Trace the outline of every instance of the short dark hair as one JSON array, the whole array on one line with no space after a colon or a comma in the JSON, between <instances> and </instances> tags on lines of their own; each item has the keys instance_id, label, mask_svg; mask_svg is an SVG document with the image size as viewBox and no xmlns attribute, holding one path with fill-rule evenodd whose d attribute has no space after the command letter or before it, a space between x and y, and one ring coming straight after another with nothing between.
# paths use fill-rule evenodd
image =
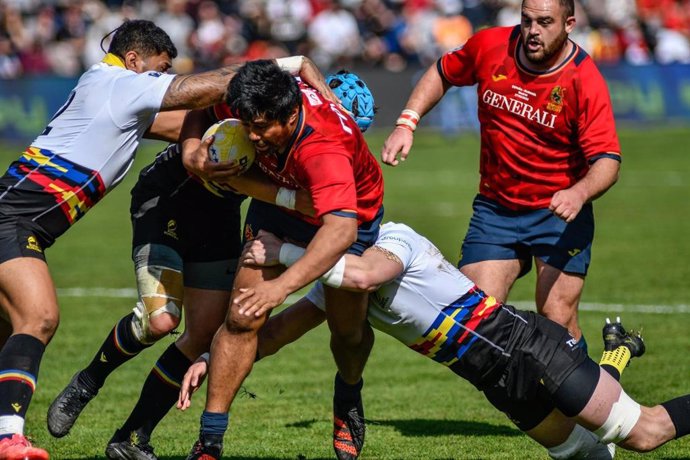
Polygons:
<instances>
[{"instance_id":1,"label":"short dark hair","mask_svg":"<svg viewBox=\"0 0 690 460\"><path fill-rule=\"evenodd\" d=\"M172 41L166 32L152 22L147 20L127 20L115 30L112 40L109 46L108 52L123 58L128 51L135 51L143 56L152 56L159 55L166 52L172 60L177 56L177 50Z\"/></svg>"},{"instance_id":2,"label":"short dark hair","mask_svg":"<svg viewBox=\"0 0 690 460\"><path fill-rule=\"evenodd\" d=\"M562 8L564 8L565 18L573 16L575 13L575 9L574 0L559 0L559 3ZM524 4L524 0L523 0L523 4Z\"/></svg>"},{"instance_id":3,"label":"short dark hair","mask_svg":"<svg viewBox=\"0 0 690 460\"><path fill-rule=\"evenodd\" d=\"M560 5L565 9L565 16L566 18L574 15L575 13L575 9L574 0L559 0Z\"/></svg>"},{"instance_id":4,"label":"short dark hair","mask_svg":"<svg viewBox=\"0 0 690 460\"><path fill-rule=\"evenodd\" d=\"M301 105L301 93L296 80L290 73L283 71L273 60L258 60L245 63L229 83L226 102L231 109L242 121L249 122L258 117L264 117L268 120L276 121L285 124L295 109Z\"/></svg>"}]
</instances>

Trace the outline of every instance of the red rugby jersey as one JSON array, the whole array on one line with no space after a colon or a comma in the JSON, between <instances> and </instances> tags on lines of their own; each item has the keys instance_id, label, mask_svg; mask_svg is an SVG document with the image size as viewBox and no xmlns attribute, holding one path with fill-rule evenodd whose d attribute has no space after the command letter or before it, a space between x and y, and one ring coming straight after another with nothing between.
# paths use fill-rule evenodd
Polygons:
<instances>
[{"instance_id":1,"label":"red rugby jersey","mask_svg":"<svg viewBox=\"0 0 690 460\"><path fill-rule=\"evenodd\" d=\"M478 85L479 118L481 126L480 193L514 210L546 208L555 192L570 187L586 174L590 163L604 155L620 160L620 147L615 128L613 112L606 84L591 58L577 44L565 61L557 68L545 73L536 73L521 65L518 59L518 51L521 46L520 27L487 28L473 36L462 48L449 52L439 59L437 67L443 79L455 86Z\"/></svg>"},{"instance_id":2,"label":"red rugby jersey","mask_svg":"<svg viewBox=\"0 0 690 460\"><path fill-rule=\"evenodd\" d=\"M320 225L322 215L338 210L357 218L359 224L373 219L383 202L383 178L380 166L370 151L358 126L350 116L325 99L315 90L301 82L302 105L296 130L290 143L281 155L257 155L255 161L263 172L279 185L294 189L301 188L310 192L316 212L315 218L296 212L292 212L309 223ZM215 106L214 113L220 119L232 116L226 104Z\"/></svg>"}]
</instances>

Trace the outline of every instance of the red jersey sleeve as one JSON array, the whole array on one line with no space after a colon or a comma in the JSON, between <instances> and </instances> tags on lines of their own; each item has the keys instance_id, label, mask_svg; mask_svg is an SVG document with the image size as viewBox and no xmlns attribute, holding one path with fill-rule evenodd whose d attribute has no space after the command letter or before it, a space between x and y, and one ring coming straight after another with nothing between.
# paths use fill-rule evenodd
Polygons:
<instances>
[{"instance_id":1,"label":"red jersey sleeve","mask_svg":"<svg viewBox=\"0 0 690 460\"><path fill-rule=\"evenodd\" d=\"M329 146L322 144L318 146L321 153L308 155L303 154L301 175L303 176L300 181L310 193L316 213L315 217L319 218L325 214L335 211L346 211L351 212L353 217L357 218L357 191L355 183L353 167L350 156L343 152L342 154L328 149Z\"/></svg>"},{"instance_id":2,"label":"red jersey sleeve","mask_svg":"<svg viewBox=\"0 0 690 460\"><path fill-rule=\"evenodd\" d=\"M476 69L481 50L486 46L495 45L497 33L503 33L499 28L483 30L474 35L462 46L443 55L437 62L437 68L441 76L449 83L455 86L470 86L477 83Z\"/></svg>"},{"instance_id":3,"label":"red jersey sleeve","mask_svg":"<svg viewBox=\"0 0 690 460\"><path fill-rule=\"evenodd\" d=\"M606 82L591 60L587 60L583 65L580 82L582 83L578 88L580 92L579 102L578 131L579 143L584 155L588 159L606 153L612 153L620 156L620 146L616 131L612 106Z\"/></svg>"}]
</instances>

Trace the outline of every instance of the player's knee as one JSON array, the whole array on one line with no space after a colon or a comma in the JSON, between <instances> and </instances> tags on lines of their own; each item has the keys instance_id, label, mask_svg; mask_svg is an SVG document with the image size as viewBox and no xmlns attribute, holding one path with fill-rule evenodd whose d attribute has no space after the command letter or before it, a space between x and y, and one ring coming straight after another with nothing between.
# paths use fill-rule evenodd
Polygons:
<instances>
[{"instance_id":1,"label":"player's knee","mask_svg":"<svg viewBox=\"0 0 690 460\"><path fill-rule=\"evenodd\" d=\"M613 405L610 412L604 424L594 432L605 443L617 443L627 438L630 434L633 428L641 416L641 408L639 404L633 400L622 390L618 399Z\"/></svg>"},{"instance_id":2,"label":"player's knee","mask_svg":"<svg viewBox=\"0 0 690 460\"><path fill-rule=\"evenodd\" d=\"M133 310L135 314L133 321L133 330L135 335L140 342L144 344L150 344L158 340L175 329L180 324L181 310L180 305L173 302L167 304L163 307L150 311L142 298Z\"/></svg>"},{"instance_id":3,"label":"player's knee","mask_svg":"<svg viewBox=\"0 0 690 460\"><path fill-rule=\"evenodd\" d=\"M332 338L337 344L349 347L357 346L362 343L363 339L363 331L360 329L332 328L331 327L331 332Z\"/></svg>"},{"instance_id":4,"label":"player's knee","mask_svg":"<svg viewBox=\"0 0 690 460\"><path fill-rule=\"evenodd\" d=\"M164 266L143 266L136 269L138 289L140 297L134 310L135 316L133 323L135 335L140 342L146 344L153 343L176 328L180 323L183 294L184 289L182 273Z\"/></svg>"},{"instance_id":5,"label":"player's knee","mask_svg":"<svg viewBox=\"0 0 690 460\"><path fill-rule=\"evenodd\" d=\"M157 340L172 332L179 326L181 319L179 315L176 315L164 312L149 319L149 338Z\"/></svg>"},{"instance_id":6,"label":"player's knee","mask_svg":"<svg viewBox=\"0 0 690 460\"><path fill-rule=\"evenodd\" d=\"M35 330L33 335L34 335L43 341L47 343L54 335L59 325L59 315L57 311L52 313L48 314L41 317L34 326Z\"/></svg>"},{"instance_id":7,"label":"player's knee","mask_svg":"<svg viewBox=\"0 0 690 460\"><path fill-rule=\"evenodd\" d=\"M239 334L256 333L260 328L263 323L263 319L258 319L253 316L247 316L240 314L235 310L233 309L228 314L224 323L224 326L227 331L232 334Z\"/></svg>"},{"instance_id":8,"label":"player's knee","mask_svg":"<svg viewBox=\"0 0 690 460\"><path fill-rule=\"evenodd\" d=\"M573 430L565 442L557 446L549 448L548 451L550 458L559 460L564 459L584 458L596 460L609 460L613 458L615 453L615 445L601 443L595 434L589 431L579 425L575 425Z\"/></svg>"}]
</instances>

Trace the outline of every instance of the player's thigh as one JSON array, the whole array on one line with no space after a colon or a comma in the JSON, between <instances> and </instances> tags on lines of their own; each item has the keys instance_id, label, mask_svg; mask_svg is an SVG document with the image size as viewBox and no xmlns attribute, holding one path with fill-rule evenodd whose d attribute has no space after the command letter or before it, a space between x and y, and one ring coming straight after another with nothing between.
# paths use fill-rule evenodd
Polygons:
<instances>
[{"instance_id":1,"label":"player's thigh","mask_svg":"<svg viewBox=\"0 0 690 460\"><path fill-rule=\"evenodd\" d=\"M242 289L249 289L261 282L278 278L284 269L278 266L272 267L262 267L240 264L237 271L231 295L231 299L224 324L226 329L231 333L237 333L256 332L263 325L267 318L267 315L256 319L253 314L249 316L239 313L240 306L233 301L236 296L240 294Z\"/></svg>"},{"instance_id":2,"label":"player's thigh","mask_svg":"<svg viewBox=\"0 0 690 460\"><path fill-rule=\"evenodd\" d=\"M343 290L324 286L324 290L327 322L331 331L339 336L348 336L361 334L362 327L366 323L367 319L368 293Z\"/></svg>"},{"instance_id":3,"label":"player's thigh","mask_svg":"<svg viewBox=\"0 0 690 460\"><path fill-rule=\"evenodd\" d=\"M525 239L538 263L539 271L538 275L543 281L545 287L557 281L559 271L582 279L586 276L591 259L591 250L594 233L594 220L592 207L589 203L583 208L574 221L567 223L554 215L549 210L537 210L522 217L524 227L528 229ZM545 266L555 269L543 272Z\"/></svg>"},{"instance_id":4,"label":"player's thigh","mask_svg":"<svg viewBox=\"0 0 690 460\"><path fill-rule=\"evenodd\" d=\"M601 427L607 421L615 403L617 403L623 390L619 382L601 368L600 374L589 399L580 412L576 415L575 420L580 424L591 431L595 431Z\"/></svg>"},{"instance_id":5,"label":"player's thigh","mask_svg":"<svg viewBox=\"0 0 690 460\"><path fill-rule=\"evenodd\" d=\"M471 280L486 293L503 302L506 302L511 288L523 269L524 261L516 259L509 260L487 260L464 265L460 268L461 272Z\"/></svg>"},{"instance_id":6,"label":"player's thigh","mask_svg":"<svg viewBox=\"0 0 690 460\"><path fill-rule=\"evenodd\" d=\"M32 335L47 343L57 327L59 319L59 310L55 288L46 263L41 259L30 257L21 257L5 261L0 266L0 303L4 312L12 325L13 333L24 333Z\"/></svg>"},{"instance_id":7,"label":"player's thigh","mask_svg":"<svg viewBox=\"0 0 690 460\"><path fill-rule=\"evenodd\" d=\"M567 327L570 321L574 319L584 285L584 275L564 272L538 259L536 261L537 269L536 304L538 312Z\"/></svg>"},{"instance_id":8,"label":"player's thigh","mask_svg":"<svg viewBox=\"0 0 690 460\"><path fill-rule=\"evenodd\" d=\"M535 427L524 432L541 445L548 448L563 444L568 438L576 424L572 419L567 417L557 410L554 410Z\"/></svg>"},{"instance_id":9,"label":"player's thigh","mask_svg":"<svg viewBox=\"0 0 690 460\"><path fill-rule=\"evenodd\" d=\"M203 349L209 345L216 331L222 324L227 314L227 310L230 302L231 290L215 290L186 287L184 296L185 300L184 304L185 314L185 330L181 339L185 342L189 342L191 347Z\"/></svg>"}]
</instances>

